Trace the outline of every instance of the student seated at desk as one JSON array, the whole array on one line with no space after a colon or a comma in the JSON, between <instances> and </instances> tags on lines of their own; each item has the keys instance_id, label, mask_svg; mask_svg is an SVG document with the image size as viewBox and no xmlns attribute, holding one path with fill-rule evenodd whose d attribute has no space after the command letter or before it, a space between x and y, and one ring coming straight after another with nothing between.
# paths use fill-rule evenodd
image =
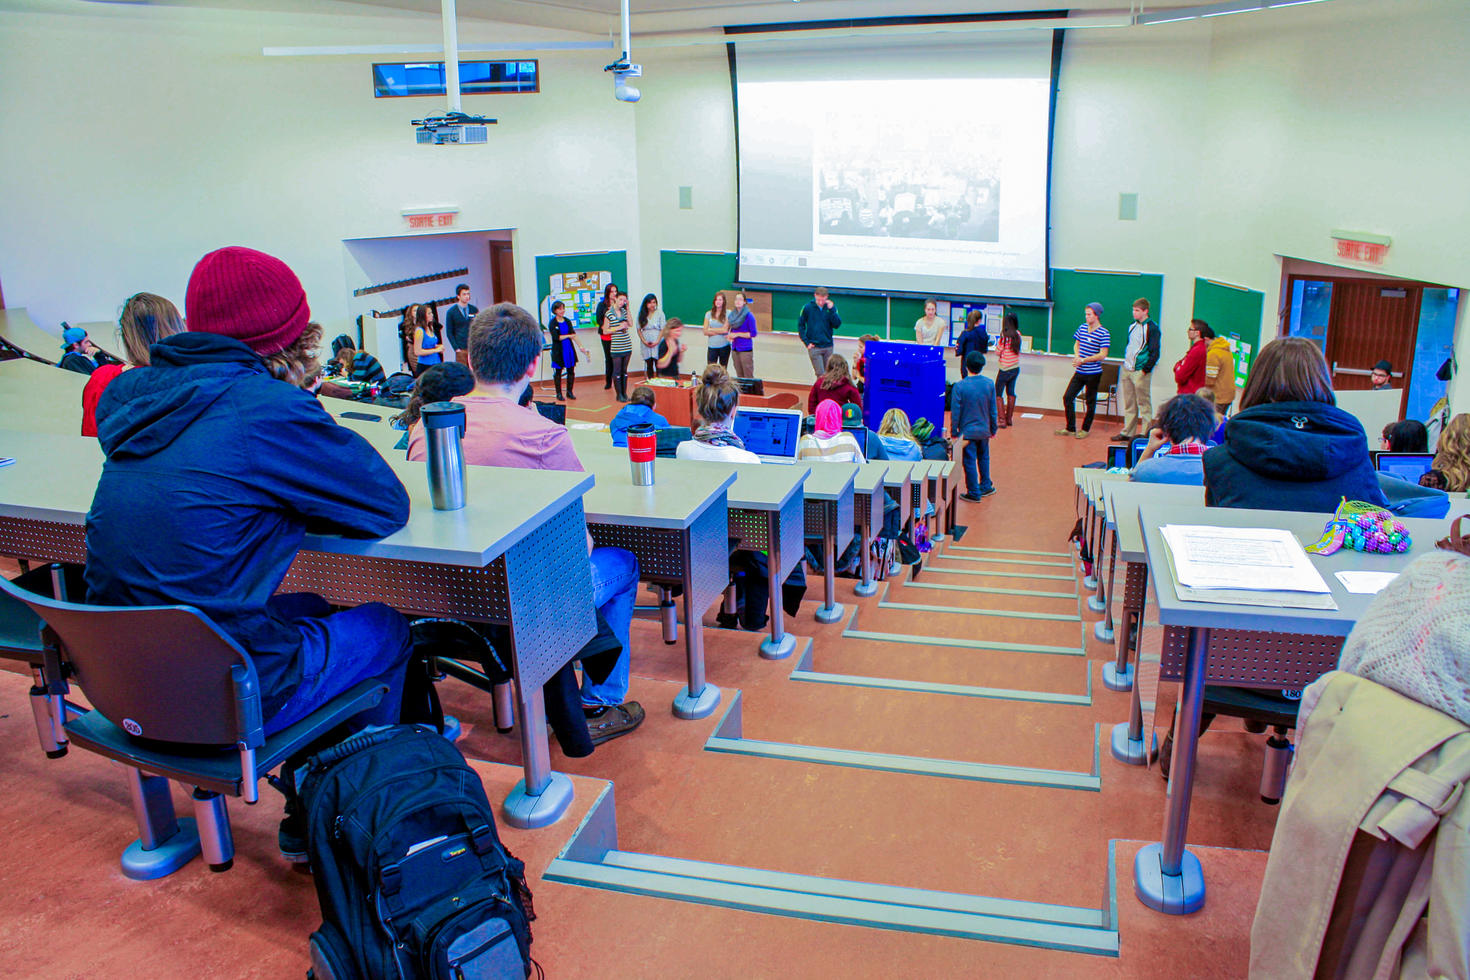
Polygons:
<instances>
[{"instance_id":1,"label":"student seated at desk","mask_svg":"<svg viewBox=\"0 0 1470 980\"><path fill-rule=\"evenodd\" d=\"M679 443L675 458L735 463L761 464L760 457L748 450L734 428L740 389L719 364L709 364L703 373L700 386L696 390L696 409L703 422L695 431L691 440ZM768 620L769 582L767 554L763 552L740 550L731 559L731 573L735 575L740 604L739 622L742 628L751 631L763 630ZM805 571L800 561L782 585L783 607L788 614L796 615L806 588ZM727 625L721 614L720 625Z\"/></svg>"},{"instance_id":2,"label":"student seated at desk","mask_svg":"<svg viewBox=\"0 0 1470 980\"><path fill-rule=\"evenodd\" d=\"M381 382L386 380L386 373L378 360L370 352L357 350L353 341L348 335L342 334L333 340L331 347L337 375L346 380L356 382Z\"/></svg>"},{"instance_id":3,"label":"student seated at desk","mask_svg":"<svg viewBox=\"0 0 1470 980\"><path fill-rule=\"evenodd\" d=\"M843 430L842 410L834 400L826 399L817 406L814 433L802 435L798 443L797 460L812 462L866 463L861 447L852 434Z\"/></svg>"},{"instance_id":4,"label":"student seated at desk","mask_svg":"<svg viewBox=\"0 0 1470 980\"><path fill-rule=\"evenodd\" d=\"M627 431L629 427L639 424L652 424L656 430L670 427L668 421L655 410L655 394L652 388L645 385L640 385L634 389L629 398L629 403L621 408L611 421L609 426L613 445L619 447L627 447Z\"/></svg>"},{"instance_id":5,"label":"student seated at desk","mask_svg":"<svg viewBox=\"0 0 1470 980\"><path fill-rule=\"evenodd\" d=\"M1470 413L1460 413L1453 417L1445 427L1439 439L1432 469L1442 474L1449 492L1462 493L1470 489Z\"/></svg>"},{"instance_id":6,"label":"student seated at desk","mask_svg":"<svg viewBox=\"0 0 1470 980\"><path fill-rule=\"evenodd\" d=\"M164 297L145 292L135 294L125 302L119 318L119 330L129 364L104 364L93 371L83 389L81 435L97 437L96 406L107 386L124 371L132 367L147 367L150 362L149 346L161 339L185 331L185 324L175 305Z\"/></svg>"},{"instance_id":7,"label":"student seated at desk","mask_svg":"<svg viewBox=\"0 0 1470 980\"><path fill-rule=\"evenodd\" d=\"M1217 416L1215 403L1199 395L1176 395L1160 407L1156 427L1150 431L1148 444L1129 474L1130 481L1137 482L1200 485L1204 482L1203 455L1208 447Z\"/></svg>"},{"instance_id":8,"label":"student seated at desk","mask_svg":"<svg viewBox=\"0 0 1470 980\"><path fill-rule=\"evenodd\" d=\"M1211 506L1333 513L1342 499L1388 506L1369 456L1365 431L1354 416L1336 407L1329 368L1320 350L1306 338L1286 337L1268 342L1256 357L1240 400L1240 408L1225 427L1223 444L1206 452L1203 458L1206 505Z\"/></svg>"},{"instance_id":9,"label":"student seated at desk","mask_svg":"<svg viewBox=\"0 0 1470 980\"><path fill-rule=\"evenodd\" d=\"M418 422L423 405L448 400L470 393L475 387L474 377L470 369L455 361L430 366L415 381L413 392L403 412L390 420L391 424L404 429L404 434L394 448L407 451L414 425Z\"/></svg>"},{"instance_id":10,"label":"student seated at desk","mask_svg":"<svg viewBox=\"0 0 1470 980\"><path fill-rule=\"evenodd\" d=\"M807 407L808 414L815 414L818 406L823 400L832 400L840 406L846 404L862 404L862 396L851 377L848 363L843 356L834 354L828 357L826 373L814 382L809 392Z\"/></svg>"},{"instance_id":11,"label":"student seated at desk","mask_svg":"<svg viewBox=\"0 0 1470 980\"><path fill-rule=\"evenodd\" d=\"M452 399L465 407L466 416L463 455L466 462L474 465L576 471L584 471L566 428L544 418L534 407L522 407L517 403L538 373L542 342L541 328L527 310L504 302L479 312L471 323L469 356L476 383L473 392ZM590 737L594 745L633 731L644 720L645 711L637 701L626 701L629 684L630 625L639 578L637 558L624 548L592 547L588 536L593 602L623 648L609 674L600 683L584 672L581 697ZM426 439L421 427L410 433L409 460L426 460Z\"/></svg>"},{"instance_id":12,"label":"student seated at desk","mask_svg":"<svg viewBox=\"0 0 1470 980\"><path fill-rule=\"evenodd\" d=\"M919 461L923 459L923 447L913 435L909 418L903 410L898 408L890 408L883 416L878 432L881 441L890 459L902 461Z\"/></svg>"},{"instance_id":13,"label":"student seated at desk","mask_svg":"<svg viewBox=\"0 0 1470 980\"><path fill-rule=\"evenodd\" d=\"M1423 423L1412 419L1406 419L1386 425L1382 431L1380 447L1383 451L1393 452L1428 453L1428 432Z\"/></svg>"},{"instance_id":14,"label":"student seated at desk","mask_svg":"<svg viewBox=\"0 0 1470 980\"><path fill-rule=\"evenodd\" d=\"M154 344L150 369L125 372L106 389L97 407L99 439L106 458L86 524L88 557L85 573L89 602L114 606L183 604L197 607L249 652L258 674L266 733L278 732L363 680L378 679L390 689L379 705L356 716L357 724L397 723L411 648L407 622L395 609L374 602L336 613L319 595L275 593L308 531L368 538L387 536L406 524L409 495L379 454L360 436L338 424L300 384L319 369L313 356L321 331L308 329L309 309L301 283L283 261L250 249L231 246L205 255L193 270L185 297L189 329ZM282 854L293 860L305 860L302 827L282 825ZM351 479L323 479L331 473L351 475Z\"/></svg>"}]
</instances>

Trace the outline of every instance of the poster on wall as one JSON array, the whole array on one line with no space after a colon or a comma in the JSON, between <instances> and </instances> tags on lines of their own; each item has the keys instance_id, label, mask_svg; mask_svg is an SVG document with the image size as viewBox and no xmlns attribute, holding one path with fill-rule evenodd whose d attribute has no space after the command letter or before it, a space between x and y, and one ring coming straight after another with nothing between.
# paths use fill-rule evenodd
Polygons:
<instances>
[{"instance_id":1,"label":"poster on wall","mask_svg":"<svg viewBox=\"0 0 1470 980\"><path fill-rule=\"evenodd\" d=\"M1229 338L1233 355L1235 360L1235 381L1238 389L1243 389L1248 375L1252 356L1252 345L1241 340L1237 334L1231 334Z\"/></svg>"},{"instance_id":2,"label":"poster on wall","mask_svg":"<svg viewBox=\"0 0 1470 980\"><path fill-rule=\"evenodd\" d=\"M595 311L605 285L613 281L611 273L606 270L592 272L568 272L552 274L549 278L549 294L543 301L541 313L543 325L551 320L550 308L552 303L559 300L565 304L565 311L576 329L595 328Z\"/></svg>"},{"instance_id":3,"label":"poster on wall","mask_svg":"<svg viewBox=\"0 0 1470 980\"><path fill-rule=\"evenodd\" d=\"M946 346L953 347L957 345L958 339L965 329L971 312L977 310L983 311L983 326L992 343L999 336L1003 306L998 304L952 302L943 304L948 307L948 316L950 328Z\"/></svg>"}]
</instances>

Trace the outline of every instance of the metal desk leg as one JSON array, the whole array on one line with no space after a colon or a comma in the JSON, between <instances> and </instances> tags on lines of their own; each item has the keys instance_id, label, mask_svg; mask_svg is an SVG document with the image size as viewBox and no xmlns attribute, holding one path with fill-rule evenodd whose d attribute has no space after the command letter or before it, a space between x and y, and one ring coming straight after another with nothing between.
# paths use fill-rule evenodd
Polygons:
<instances>
[{"instance_id":1,"label":"metal desk leg","mask_svg":"<svg viewBox=\"0 0 1470 980\"><path fill-rule=\"evenodd\" d=\"M826 501L823 508L824 512L824 603L815 611L815 619L819 622L828 624L838 621L844 613L844 607L837 603L835 597L835 578L838 507L836 501Z\"/></svg>"},{"instance_id":2,"label":"metal desk leg","mask_svg":"<svg viewBox=\"0 0 1470 980\"><path fill-rule=\"evenodd\" d=\"M1136 609L1131 608L1125 596L1123 632L1118 638L1118 662L1104 666L1103 675L1104 685L1113 690L1131 690L1129 721L1114 726L1111 736L1111 753L1117 761L1130 765L1146 765L1158 757L1157 737L1150 733L1145 744L1141 703L1141 685L1136 683L1143 624L1143 602ZM1146 596L1146 570L1144 580L1136 586L1140 593ZM1133 655L1133 667L1127 665L1130 649ZM1115 686L1126 682L1127 687Z\"/></svg>"},{"instance_id":3,"label":"metal desk leg","mask_svg":"<svg viewBox=\"0 0 1470 980\"><path fill-rule=\"evenodd\" d=\"M1205 884L1199 859L1185 848L1205 683L1210 633L1209 629L1190 627L1177 720L1175 726L1168 801L1162 843L1148 845L1139 851L1135 860L1136 895L1145 905L1166 914L1188 914L1202 908L1205 898Z\"/></svg>"},{"instance_id":4,"label":"metal desk leg","mask_svg":"<svg viewBox=\"0 0 1470 980\"><path fill-rule=\"evenodd\" d=\"M947 481L942 475L937 478L936 484L935 515L935 533L930 537L933 542L943 542L948 520L948 497L946 485Z\"/></svg>"},{"instance_id":5,"label":"metal desk leg","mask_svg":"<svg viewBox=\"0 0 1470 980\"><path fill-rule=\"evenodd\" d=\"M871 524L873 505L871 499L863 509L860 546L860 557L861 579L853 591L858 597L870 597L878 591L878 584L874 581L871 554L872 530ZM884 489L880 486L873 492L886 495Z\"/></svg>"},{"instance_id":6,"label":"metal desk leg","mask_svg":"<svg viewBox=\"0 0 1470 980\"><path fill-rule=\"evenodd\" d=\"M691 720L708 716L720 702L721 692L719 688L706 682L701 615L703 611L694 608L694 585L691 574L686 569L683 587L683 607L686 627L685 637L688 683L675 698L673 704L673 713L680 718Z\"/></svg>"},{"instance_id":7,"label":"metal desk leg","mask_svg":"<svg viewBox=\"0 0 1470 980\"><path fill-rule=\"evenodd\" d=\"M1112 604L1117 567L1117 552L1116 531L1109 537L1104 520L1101 527L1100 543L1107 542L1109 551L1109 572L1105 589L1100 575L1096 593L1089 601L1089 607L1092 611L1104 613L1104 619L1094 625L1094 634L1097 639L1106 643L1112 642L1114 635L1112 611Z\"/></svg>"},{"instance_id":8,"label":"metal desk leg","mask_svg":"<svg viewBox=\"0 0 1470 980\"><path fill-rule=\"evenodd\" d=\"M1092 590L1097 588L1099 579L1099 550L1095 526L1095 509L1090 500L1085 503L1084 528L1084 535L1083 539L1086 544L1088 552L1092 555L1092 572L1083 579L1084 588Z\"/></svg>"},{"instance_id":9,"label":"metal desk leg","mask_svg":"<svg viewBox=\"0 0 1470 980\"><path fill-rule=\"evenodd\" d=\"M1145 564L1129 562L1125 570L1125 585L1122 603L1123 617L1123 634L1116 638L1117 655L1114 663L1106 664L1103 669L1103 683L1110 691L1127 691L1133 688L1136 674L1137 650L1141 637L1143 618L1143 609L1146 604L1147 568ZM1116 534L1115 530L1113 556L1116 563ZM1130 651L1134 654L1133 665L1130 665ZM1136 729L1131 737L1138 738ZM1112 616L1110 604L1108 615ZM1110 577L1110 593L1112 588L1112 582Z\"/></svg>"},{"instance_id":10,"label":"metal desk leg","mask_svg":"<svg viewBox=\"0 0 1470 980\"><path fill-rule=\"evenodd\" d=\"M553 824L564 815L573 798L573 786L568 776L551 771L546 729L547 725L543 696L539 686L528 693L516 679L521 721L519 733L525 775L508 795L502 807L506 823L521 829L535 829Z\"/></svg>"},{"instance_id":11,"label":"metal desk leg","mask_svg":"<svg viewBox=\"0 0 1470 980\"><path fill-rule=\"evenodd\" d=\"M795 637L784 631L784 614L782 588L784 577L780 572L782 565L780 550L780 513L775 510L767 513L767 557L770 611L770 637L761 642L759 652L764 659L784 659L792 654L795 648Z\"/></svg>"}]
</instances>

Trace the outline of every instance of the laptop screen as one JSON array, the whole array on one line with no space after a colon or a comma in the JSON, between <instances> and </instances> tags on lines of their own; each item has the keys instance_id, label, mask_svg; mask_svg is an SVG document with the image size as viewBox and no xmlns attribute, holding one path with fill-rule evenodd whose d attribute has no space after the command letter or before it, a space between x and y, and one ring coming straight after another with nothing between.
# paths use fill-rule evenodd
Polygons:
<instances>
[{"instance_id":1,"label":"laptop screen","mask_svg":"<svg viewBox=\"0 0 1470 980\"><path fill-rule=\"evenodd\" d=\"M741 408L735 416L735 432L743 441L746 449L763 458L795 460L802 416L798 411L783 409Z\"/></svg>"},{"instance_id":2,"label":"laptop screen","mask_svg":"<svg viewBox=\"0 0 1470 980\"><path fill-rule=\"evenodd\" d=\"M1109 468L1128 468L1129 462L1129 447L1124 445L1114 445L1108 447L1108 457L1107 464Z\"/></svg>"},{"instance_id":3,"label":"laptop screen","mask_svg":"<svg viewBox=\"0 0 1470 980\"><path fill-rule=\"evenodd\" d=\"M1404 453L1380 452L1376 459L1376 467L1379 472L1398 477L1416 484L1420 477L1432 467L1434 455L1427 453Z\"/></svg>"}]
</instances>

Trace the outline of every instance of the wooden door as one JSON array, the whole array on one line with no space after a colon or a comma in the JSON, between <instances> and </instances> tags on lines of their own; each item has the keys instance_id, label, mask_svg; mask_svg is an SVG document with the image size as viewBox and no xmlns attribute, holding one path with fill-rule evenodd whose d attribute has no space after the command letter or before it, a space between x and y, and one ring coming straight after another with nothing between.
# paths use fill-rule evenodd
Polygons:
<instances>
[{"instance_id":1,"label":"wooden door","mask_svg":"<svg viewBox=\"0 0 1470 980\"><path fill-rule=\"evenodd\" d=\"M516 303L516 297L513 252L512 243L497 241L489 241L493 303Z\"/></svg>"},{"instance_id":2,"label":"wooden door","mask_svg":"<svg viewBox=\"0 0 1470 980\"><path fill-rule=\"evenodd\" d=\"M1331 312L1326 341L1326 358L1333 371L1333 387L1339 390L1362 390L1371 387L1370 375L1372 367L1379 360L1390 360L1394 370L1394 388L1407 389L1413 356L1422 292L1421 285L1373 280L1340 280L1334 282Z\"/></svg>"}]
</instances>

